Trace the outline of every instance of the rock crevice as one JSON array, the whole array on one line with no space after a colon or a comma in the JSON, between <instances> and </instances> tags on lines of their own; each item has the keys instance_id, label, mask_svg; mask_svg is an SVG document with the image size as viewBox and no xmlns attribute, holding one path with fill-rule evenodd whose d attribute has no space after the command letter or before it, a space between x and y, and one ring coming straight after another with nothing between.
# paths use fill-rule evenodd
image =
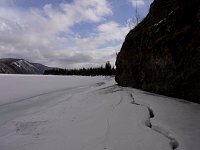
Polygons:
<instances>
[{"instance_id":1,"label":"rock crevice","mask_svg":"<svg viewBox=\"0 0 200 150\"><path fill-rule=\"evenodd\" d=\"M149 115L148 113L148 117L146 121L145 122L145 126L162 135L168 139L169 139L170 143L169 141L169 146L170 146L172 150L176 150L178 148L179 144L179 142L175 139L177 138L174 138L168 130L160 126L152 124L151 121L151 119L155 117L155 115L153 109L149 106L144 105L137 102L135 100L133 96L133 94L130 94L131 99L132 97L132 101L131 103L135 105L142 106L147 108Z\"/></svg>"}]
</instances>

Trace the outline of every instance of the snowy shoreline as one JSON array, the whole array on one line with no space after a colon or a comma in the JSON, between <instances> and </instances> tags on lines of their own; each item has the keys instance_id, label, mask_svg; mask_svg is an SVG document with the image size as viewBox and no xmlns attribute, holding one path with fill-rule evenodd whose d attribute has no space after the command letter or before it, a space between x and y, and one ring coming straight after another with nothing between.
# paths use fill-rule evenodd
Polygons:
<instances>
[{"instance_id":1,"label":"snowy shoreline","mask_svg":"<svg viewBox=\"0 0 200 150\"><path fill-rule=\"evenodd\" d=\"M143 91L131 88L124 88L117 85L113 78L97 77L79 77L75 76L65 77L56 76L52 77L46 76L30 76L0 75L1 84L0 89L1 95L0 104L0 150L33 150L37 149L48 150L106 150L127 150L131 149L152 150L170 150L174 149L179 150L198 150L200 146L198 139L200 138L200 105L190 102L187 103L183 100L176 99L153 94L149 94ZM17 101L20 99L25 99L22 101ZM32 97L27 99L25 97Z\"/></svg>"}]
</instances>

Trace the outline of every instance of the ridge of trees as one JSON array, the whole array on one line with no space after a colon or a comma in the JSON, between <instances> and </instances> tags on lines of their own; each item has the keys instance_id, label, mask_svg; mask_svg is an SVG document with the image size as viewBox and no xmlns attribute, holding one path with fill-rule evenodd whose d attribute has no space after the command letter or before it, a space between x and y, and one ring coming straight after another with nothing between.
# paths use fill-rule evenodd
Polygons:
<instances>
[{"instance_id":1,"label":"ridge of trees","mask_svg":"<svg viewBox=\"0 0 200 150\"><path fill-rule=\"evenodd\" d=\"M108 76L115 75L116 70L115 70L114 66L111 65L109 61L107 62L106 62L105 66L95 67L88 68L72 69L68 69L54 68L49 70L45 70L44 75L73 75L90 76L96 76L101 75Z\"/></svg>"}]
</instances>

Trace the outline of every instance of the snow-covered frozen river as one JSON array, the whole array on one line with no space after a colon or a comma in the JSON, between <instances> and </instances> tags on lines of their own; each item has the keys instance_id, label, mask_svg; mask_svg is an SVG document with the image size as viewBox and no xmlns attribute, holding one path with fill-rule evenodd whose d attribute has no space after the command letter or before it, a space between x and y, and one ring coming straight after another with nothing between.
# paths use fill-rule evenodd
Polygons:
<instances>
[{"instance_id":1,"label":"snow-covered frozen river","mask_svg":"<svg viewBox=\"0 0 200 150\"><path fill-rule=\"evenodd\" d=\"M200 105L182 100L178 99L161 96L130 88L124 88L117 85L112 77L82 77L72 76L68 77L48 76L34 76L0 75L0 145L0 150L170 150L174 149L185 150L199 150L200 144Z\"/></svg>"}]
</instances>

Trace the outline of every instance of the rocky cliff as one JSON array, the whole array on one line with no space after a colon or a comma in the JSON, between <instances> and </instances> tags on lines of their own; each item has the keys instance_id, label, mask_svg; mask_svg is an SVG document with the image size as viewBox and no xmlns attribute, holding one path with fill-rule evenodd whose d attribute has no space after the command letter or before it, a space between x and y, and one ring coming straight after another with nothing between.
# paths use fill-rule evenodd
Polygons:
<instances>
[{"instance_id":1,"label":"rocky cliff","mask_svg":"<svg viewBox=\"0 0 200 150\"><path fill-rule=\"evenodd\" d=\"M132 30L129 32L117 57L116 64L117 73L116 74L116 80L119 85L124 86L129 86L160 94L186 99L200 103L200 0L154 0L150 7L150 11L146 18Z\"/></svg>"}]
</instances>

